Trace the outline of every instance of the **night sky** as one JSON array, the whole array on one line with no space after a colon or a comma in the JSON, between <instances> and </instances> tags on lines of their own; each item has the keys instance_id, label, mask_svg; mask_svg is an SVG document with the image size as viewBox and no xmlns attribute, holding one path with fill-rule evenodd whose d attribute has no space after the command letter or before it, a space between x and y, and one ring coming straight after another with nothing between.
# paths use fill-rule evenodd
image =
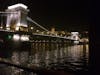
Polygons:
<instances>
[{"instance_id":1,"label":"night sky","mask_svg":"<svg viewBox=\"0 0 100 75\"><path fill-rule=\"evenodd\" d=\"M28 15L30 17L38 23L46 28L50 30L52 28L50 27L55 27L57 31L58 30L73 31L86 31L88 30L89 22L89 14L90 2L87 0L0 0L0 11L4 11L7 7L8 6L18 3L22 3L28 6L28 8L30 11Z\"/></svg>"}]
</instances>

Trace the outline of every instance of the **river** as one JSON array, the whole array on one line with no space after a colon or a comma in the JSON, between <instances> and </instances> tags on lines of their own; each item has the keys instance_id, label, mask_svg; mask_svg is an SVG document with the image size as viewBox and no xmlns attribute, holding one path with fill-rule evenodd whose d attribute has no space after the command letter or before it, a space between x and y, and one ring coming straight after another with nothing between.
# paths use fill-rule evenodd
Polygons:
<instances>
[{"instance_id":1,"label":"river","mask_svg":"<svg viewBox=\"0 0 100 75\"><path fill-rule=\"evenodd\" d=\"M32 67L34 65L38 67L41 67L49 69L64 69L68 68L75 71L82 70L87 71L88 69L89 52L89 46L88 44L82 45L69 45L65 43L64 44L62 43L58 43L52 42L54 43L38 42L40 41L32 43L31 42L31 47L29 48L25 47L27 48L22 48L22 50L20 49L19 51L17 48L11 52L7 54L10 56L7 58L5 58L15 64L21 65L29 67ZM23 73L24 71L22 69L18 70L20 69L13 67L9 66L7 67L3 67L1 71L3 70L7 75L10 73L10 75L32 75L34 74L29 74Z\"/></svg>"}]
</instances>

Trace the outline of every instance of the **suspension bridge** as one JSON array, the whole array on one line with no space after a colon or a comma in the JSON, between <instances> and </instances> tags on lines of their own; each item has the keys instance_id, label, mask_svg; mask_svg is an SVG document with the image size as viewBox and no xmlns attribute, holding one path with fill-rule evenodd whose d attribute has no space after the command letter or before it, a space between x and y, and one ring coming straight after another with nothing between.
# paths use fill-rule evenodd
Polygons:
<instances>
[{"instance_id":1,"label":"suspension bridge","mask_svg":"<svg viewBox=\"0 0 100 75\"><path fill-rule=\"evenodd\" d=\"M20 31L21 32L32 33L32 35L40 36L44 37L42 36L47 37L51 37L52 39L52 37L61 39L74 40L79 40L79 38L77 35L76 38L70 38L65 35L66 36L61 36L56 33L53 33L51 32L47 29L41 25L39 24L35 21L29 17L28 18L28 14L29 10L26 8L28 7L22 4L17 4L15 5L9 6L7 10L4 12L0 12L0 24L1 22L0 27L0 31L2 31L15 32L13 33Z\"/></svg>"},{"instance_id":2,"label":"suspension bridge","mask_svg":"<svg viewBox=\"0 0 100 75\"><path fill-rule=\"evenodd\" d=\"M66 54L69 52L70 52L71 48L70 46L73 46L73 41L77 44L79 41L78 33L76 32L71 34L73 35L69 37L65 36L67 35L62 36L55 33L50 32L50 31L41 25L39 24L28 16L28 14L29 10L27 9L28 7L23 4L14 4L16 5L9 6L7 10L4 11L6 12L0 12L0 34L3 34L1 35L0 36L0 46L1 52L0 57L3 57L1 58L0 59L0 64L5 64L7 65L3 65L7 67L7 69L11 69L10 72L11 70L13 74L11 75L16 75L14 74L24 75L24 74L19 74L21 72L22 73L24 72L29 74L25 74L25 75L34 75L34 73L37 73L44 69L44 70L48 70L51 69L56 70L60 68L60 69L65 68L70 66L68 64L73 65L77 65L77 64L73 63L71 64L70 61L71 59L69 60ZM86 64L85 60L77 63L82 63L82 65L83 67L85 63ZM86 54L86 47L85 47L83 52ZM5 60L2 58L10 58L9 60L5 59ZM71 47L74 48L71 50L76 50L75 47ZM80 65L78 65L80 67L78 67L81 71ZM63 48L67 46L69 48ZM86 55L83 56L86 57ZM77 49L79 48L78 46ZM70 57L73 55L69 56ZM18 74L16 73L18 72ZM32 74L31 73L32 71Z\"/></svg>"}]
</instances>

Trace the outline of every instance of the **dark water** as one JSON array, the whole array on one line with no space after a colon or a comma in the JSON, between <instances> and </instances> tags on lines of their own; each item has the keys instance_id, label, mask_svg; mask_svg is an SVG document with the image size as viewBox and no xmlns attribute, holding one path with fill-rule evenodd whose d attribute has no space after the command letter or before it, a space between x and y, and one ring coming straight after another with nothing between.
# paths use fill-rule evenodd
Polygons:
<instances>
[{"instance_id":1,"label":"dark water","mask_svg":"<svg viewBox=\"0 0 100 75\"><path fill-rule=\"evenodd\" d=\"M10 56L9 58L5 58L15 64L24 65L22 66L31 67L34 65L36 66L45 68L50 69L64 69L68 68L75 71L82 70L87 71L88 69L88 63L89 49L88 44L82 45L72 45L60 43L56 44L58 43L52 43L40 42L39 44L39 40L38 42L35 42L31 44L31 48L29 49L27 49L27 47L21 50L14 50L9 54ZM9 75L9 74L12 75L33 75L36 73L31 73L24 71L24 70L9 66L7 66L3 65L6 67L1 68L1 69L0 73L3 69L4 74L2 72L2 75Z\"/></svg>"}]
</instances>

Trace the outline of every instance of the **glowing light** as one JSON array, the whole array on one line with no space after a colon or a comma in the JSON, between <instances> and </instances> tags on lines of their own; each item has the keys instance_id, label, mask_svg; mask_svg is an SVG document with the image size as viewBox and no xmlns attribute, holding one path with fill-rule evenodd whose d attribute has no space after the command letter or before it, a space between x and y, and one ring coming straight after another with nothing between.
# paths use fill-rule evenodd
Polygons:
<instances>
[{"instance_id":1,"label":"glowing light","mask_svg":"<svg viewBox=\"0 0 100 75\"><path fill-rule=\"evenodd\" d=\"M10 35L8 35L8 39L12 39L12 36Z\"/></svg>"},{"instance_id":2,"label":"glowing light","mask_svg":"<svg viewBox=\"0 0 100 75\"><path fill-rule=\"evenodd\" d=\"M20 41L29 41L29 37L25 35L22 35L20 39L22 40Z\"/></svg>"},{"instance_id":3,"label":"glowing light","mask_svg":"<svg viewBox=\"0 0 100 75\"><path fill-rule=\"evenodd\" d=\"M31 29L34 29L32 26Z\"/></svg>"},{"instance_id":4,"label":"glowing light","mask_svg":"<svg viewBox=\"0 0 100 75\"><path fill-rule=\"evenodd\" d=\"M80 33L78 32L71 32L72 35L78 35Z\"/></svg>"},{"instance_id":5,"label":"glowing light","mask_svg":"<svg viewBox=\"0 0 100 75\"><path fill-rule=\"evenodd\" d=\"M15 30L19 30L19 26L18 28L17 26Z\"/></svg>"},{"instance_id":6,"label":"glowing light","mask_svg":"<svg viewBox=\"0 0 100 75\"><path fill-rule=\"evenodd\" d=\"M21 25L18 21L17 26L21 26Z\"/></svg>"},{"instance_id":7,"label":"glowing light","mask_svg":"<svg viewBox=\"0 0 100 75\"><path fill-rule=\"evenodd\" d=\"M36 32L39 32L39 30L36 30Z\"/></svg>"},{"instance_id":8,"label":"glowing light","mask_svg":"<svg viewBox=\"0 0 100 75\"><path fill-rule=\"evenodd\" d=\"M79 41L74 41L74 44L79 44Z\"/></svg>"},{"instance_id":9,"label":"glowing light","mask_svg":"<svg viewBox=\"0 0 100 75\"><path fill-rule=\"evenodd\" d=\"M4 27L1 26L0 28L2 29Z\"/></svg>"},{"instance_id":10,"label":"glowing light","mask_svg":"<svg viewBox=\"0 0 100 75\"><path fill-rule=\"evenodd\" d=\"M7 24L6 27L7 27L11 26Z\"/></svg>"},{"instance_id":11,"label":"glowing light","mask_svg":"<svg viewBox=\"0 0 100 75\"><path fill-rule=\"evenodd\" d=\"M20 24L20 26L27 27L29 27L25 24Z\"/></svg>"},{"instance_id":12,"label":"glowing light","mask_svg":"<svg viewBox=\"0 0 100 75\"><path fill-rule=\"evenodd\" d=\"M19 22L18 21L17 26L19 26L28 27L28 26Z\"/></svg>"},{"instance_id":13,"label":"glowing light","mask_svg":"<svg viewBox=\"0 0 100 75\"><path fill-rule=\"evenodd\" d=\"M79 32L71 32L71 39L74 40L79 40Z\"/></svg>"},{"instance_id":14,"label":"glowing light","mask_svg":"<svg viewBox=\"0 0 100 75\"><path fill-rule=\"evenodd\" d=\"M10 28L5 28L8 30L10 30Z\"/></svg>"},{"instance_id":15,"label":"glowing light","mask_svg":"<svg viewBox=\"0 0 100 75\"><path fill-rule=\"evenodd\" d=\"M17 41L20 40L20 36L17 34L16 33L13 37L13 39Z\"/></svg>"},{"instance_id":16,"label":"glowing light","mask_svg":"<svg viewBox=\"0 0 100 75\"><path fill-rule=\"evenodd\" d=\"M20 4L16 4L8 7L8 9L12 9L16 8L21 7L25 9L27 9L27 6L23 4L19 3Z\"/></svg>"}]
</instances>

